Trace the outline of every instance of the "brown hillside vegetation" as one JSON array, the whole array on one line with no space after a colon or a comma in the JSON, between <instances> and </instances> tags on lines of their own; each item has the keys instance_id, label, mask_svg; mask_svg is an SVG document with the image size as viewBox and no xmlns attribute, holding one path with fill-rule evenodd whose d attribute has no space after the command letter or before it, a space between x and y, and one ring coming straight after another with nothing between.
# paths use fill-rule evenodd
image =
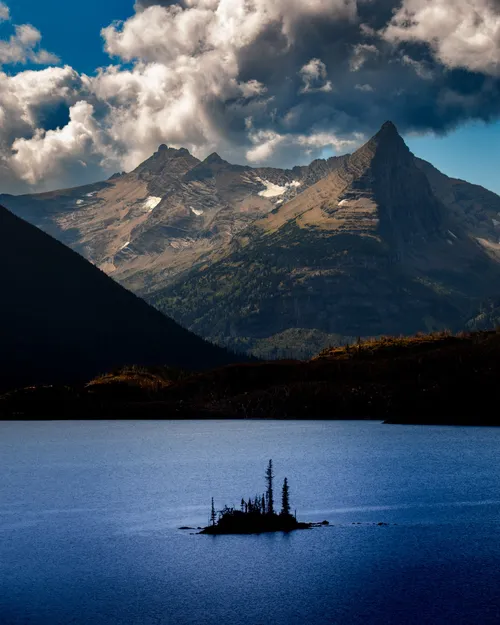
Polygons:
<instances>
[{"instance_id":1,"label":"brown hillside vegetation","mask_svg":"<svg viewBox=\"0 0 500 625\"><path fill-rule=\"evenodd\" d=\"M95 379L84 387L64 390L60 395L65 399L60 405L56 389L30 389L7 394L1 401L3 415L27 418L49 415L54 418L175 418L381 419L395 423L442 423L488 425L500 425L500 420L494 407L497 396L500 348L500 331L455 335L444 333L372 340L341 348L330 348L309 362L281 361L234 365L196 374L158 369L129 369Z\"/></svg>"}]
</instances>

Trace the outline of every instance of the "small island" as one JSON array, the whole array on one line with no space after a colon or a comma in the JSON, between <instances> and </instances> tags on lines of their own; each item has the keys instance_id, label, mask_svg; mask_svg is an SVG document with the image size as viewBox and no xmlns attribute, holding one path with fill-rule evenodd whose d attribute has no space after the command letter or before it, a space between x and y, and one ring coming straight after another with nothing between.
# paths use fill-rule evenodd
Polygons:
<instances>
[{"instance_id":1,"label":"small island","mask_svg":"<svg viewBox=\"0 0 500 625\"><path fill-rule=\"evenodd\" d=\"M285 477L282 488L282 499L281 511L277 513L274 506L274 492L273 483L274 477L272 460L269 460L266 472L266 492L260 496L256 496L247 500L241 498L240 509L225 506L221 511L216 512L213 497L210 518L210 524L199 533L216 535L221 534L255 534L273 532L289 532L294 530L305 529L322 525L328 525L327 520L320 523L306 523L297 521L296 513L292 515L290 510L289 487L287 478Z\"/></svg>"}]
</instances>

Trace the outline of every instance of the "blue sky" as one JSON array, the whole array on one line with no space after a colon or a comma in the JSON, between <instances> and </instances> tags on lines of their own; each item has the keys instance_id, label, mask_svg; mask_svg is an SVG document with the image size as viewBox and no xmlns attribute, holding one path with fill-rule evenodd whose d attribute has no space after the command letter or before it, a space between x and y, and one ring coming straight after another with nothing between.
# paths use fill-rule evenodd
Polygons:
<instances>
[{"instance_id":1,"label":"blue sky","mask_svg":"<svg viewBox=\"0 0 500 625\"><path fill-rule=\"evenodd\" d=\"M342 113L336 117L328 111L330 100L360 120L360 128L352 125L340 129L340 137L353 136L357 129L367 136L387 119L392 119L400 129L410 148L416 155L429 161L446 174L480 184L500 194L500 122L496 120L500 114L495 87L489 87L491 94L484 88L485 80L491 81L495 73L488 64L492 51L485 50L485 60L474 58L472 72L463 56L443 62L437 51L410 59L399 49L396 63L392 59L381 68L369 63L383 56L379 53L369 58L372 45L354 44L350 47L357 50L356 62L363 68L352 77L347 69L346 92L366 99L353 100L354 95L343 96L343 78L336 69L344 62L352 64L352 58L336 60L334 56L327 62L331 41L321 50L304 26L304 37L312 52L302 58L298 52L287 65L287 72L304 81L302 87L294 85L296 102L290 96L290 85L277 84L282 76L279 69L271 76L272 65L267 57L260 68L255 61L256 53L251 58L256 74L237 78L253 88L252 78L257 77L273 97L268 99L283 105L281 120L289 119L290 111L297 111L298 96L315 100L301 115L292 139L277 137L266 125L265 118L251 123L245 137L241 133L243 113L238 112L233 101L226 99L219 109L207 102L206 94L201 93L197 102L187 102L186 109L193 108L193 119L185 119L181 109L181 121L164 128L163 119L171 117L173 109L179 115L175 97L165 105L164 117L156 121L148 113L140 112L139 100L150 103L159 96L147 68L159 62L170 71L169 62L162 60L162 48L170 37L176 36L171 24L166 25L165 37L150 41L150 48L124 39L122 27L116 27L113 59L105 52L101 29L118 20L128 25L137 19L133 0L88 0L83 4L61 0L4 0L9 7L11 20L0 24L0 39L7 40L16 24L32 24L42 35L42 47L60 58L61 67L67 65L77 71L80 81L83 74L95 76L97 68L115 64L123 70L132 69L135 73L129 80L126 89L131 90L132 79L140 81L149 92L130 103L130 109L137 120L137 133L128 140L124 129L122 137L116 124L103 141L98 158L95 149L80 147L68 156L68 165L60 155L55 173L45 171L38 162L38 179L35 170L19 165L43 147L53 156L48 147L39 141L32 142L25 128L15 139L23 141L25 151L13 168L21 180L36 188L42 179L46 188L89 181L93 177L132 167L152 152L158 144L184 145L200 156L215 149L229 160L254 164L252 158L270 155L269 164L285 166L304 160L304 145L317 146L317 138L328 133L328 120L343 119ZM115 106L116 94L111 94L104 103L96 104L95 93L89 96L84 82L78 87L95 110L95 119L85 112L86 119L106 132L129 105L114 109L104 121L99 117L110 102ZM408 96L406 105L395 107L391 115L391 97L381 101L383 90L391 85L391 80L396 84L404 84L408 90L414 89L415 101L426 89L431 95L415 103L414 113L412 99ZM451 88L456 98L469 99L460 112L458 105L443 119L433 109L431 97L442 98L449 94ZM55 111L63 111L61 119L68 120L70 108L77 102L78 96L71 98L61 96L61 102L53 105ZM2 69L11 77L28 69L41 70L45 68L28 63L21 65L5 65ZM214 137L213 118L209 128L198 128L197 123L213 115L222 126L220 137ZM364 6L377 13L378 8L396 0L375 0ZM346 32L345 27L336 32L334 22L326 33L332 40ZM457 6L450 0L435 0L437 8ZM317 132L315 115L323 115L322 126ZM49 118L46 102L41 103L44 120ZM112 158L106 147L116 140ZM351 151L349 147L337 146L337 153ZM273 0L276 7L282 3L287 10L286 0ZM301 26L307 25L307 12L301 19ZM491 16L484 14L484 24L491 23ZM146 6L153 4L152 0L138 0ZM437 92L447 80L446 92ZM471 98L476 87L478 95L476 102ZM316 153L311 150L312 158L322 153L320 147ZM307 46L302 42L296 49L302 51ZM133 154L129 157L122 156L128 149ZM125 88L120 85L116 87L118 94ZM409 81L418 78L415 88ZM178 99L186 95L181 88ZM428 76L436 76L434 85ZM200 72L204 72L200 55ZM391 78L395 67L399 73ZM481 117L491 122L476 121ZM132 45L130 54L125 45ZM376 86L371 90L368 80ZM480 0L470 0L471 6ZM112 79L108 76L107 90ZM129 128L134 128L133 117ZM145 142L139 147L142 136ZM332 148L322 148L327 153ZM304 0L305 7L310 0ZM51 129L47 126L41 132Z\"/></svg>"},{"instance_id":2,"label":"blue sky","mask_svg":"<svg viewBox=\"0 0 500 625\"><path fill-rule=\"evenodd\" d=\"M60 57L62 63L67 64L84 73L93 73L95 68L110 63L109 56L103 51L103 41L99 31L115 20L125 20L133 14L133 0L87 0L84 4L67 0L13 0L9 5L13 24L30 23L42 32L43 46ZM2 31L10 31L10 26L3 24Z\"/></svg>"},{"instance_id":3,"label":"blue sky","mask_svg":"<svg viewBox=\"0 0 500 625\"><path fill-rule=\"evenodd\" d=\"M418 156L430 162L444 173L450 176L463 179L483 186L495 192L500 194L500 123L488 124L470 123L445 137L426 136L422 137L406 137L406 141L411 150Z\"/></svg>"}]
</instances>

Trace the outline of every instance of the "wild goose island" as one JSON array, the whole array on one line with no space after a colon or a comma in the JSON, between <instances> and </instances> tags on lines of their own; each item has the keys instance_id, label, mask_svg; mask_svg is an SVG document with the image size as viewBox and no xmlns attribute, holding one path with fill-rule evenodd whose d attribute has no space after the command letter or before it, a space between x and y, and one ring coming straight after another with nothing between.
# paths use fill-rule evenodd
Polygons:
<instances>
[{"instance_id":1,"label":"wild goose island","mask_svg":"<svg viewBox=\"0 0 500 625\"><path fill-rule=\"evenodd\" d=\"M265 493L246 500L242 497L239 509L226 506L221 510L217 512L212 498L210 518L210 524L201 531L202 534L255 534L269 532L288 532L300 529L307 529L321 525L328 525L327 520L320 524L314 523L297 522L296 513L291 514L289 485L286 476L283 482L281 496L281 509L279 513L275 510L274 489L274 480L273 463L270 459L265 473L266 487Z\"/></svg>"}]
</instances>

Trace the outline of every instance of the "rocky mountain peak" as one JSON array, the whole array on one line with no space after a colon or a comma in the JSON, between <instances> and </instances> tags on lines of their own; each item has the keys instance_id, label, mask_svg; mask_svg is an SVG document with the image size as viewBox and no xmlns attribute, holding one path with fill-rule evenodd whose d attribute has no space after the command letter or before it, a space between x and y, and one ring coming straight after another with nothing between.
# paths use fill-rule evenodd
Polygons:
<instances>
[{"instance_id":1,"label":"rocky mountain peak","mask_svg":"<svg viewBox=\"0 0 500 625\"><path fill-rule=\"evenodd\" d=\"M386 122L375 136L361 149L364 153L363 157L368 160L367 181L379 208L380 230L386 234L394 249L401 249L410 242L420 245L424 242L438 238L443 238L444 220L443 208L437 198L433 195L429 182L415 164L415 158L392 122Z\"/></svg>"},{"instance_id":2,"label":"rocky mountain peak","mask_svg":"<svg viewBox=\"0 0 500 625\"><path fill-rule=\"evenodd\" d=\"M213 152L202 161L198 163L196 167L192 168L185 176L185 181L187 182L208 180L216 177L220 171L238 171L246 168L234 165L233 165L221 158L219 154Z\"/></svg>"},{"instance_id":3,"label":"rocky mountain peak","mask_svg":"<svg viewBox=\"0 0 500 625\"><path fill-rule=\"evenodd\" d=\"M162 144L152 156L137 167L135 172L143 177L148 177L153 176L161 178L165 176L181 176L199 163L199 160L192 156L189 151L185 148L176 149Z\"/></svg>"},{"instance_id":4,"label":"rocky mountain peak","mask_svg":"<svg viewBox=\"0 0 500 625\"><path fill-rule=\"evenodd\" d=\"M360 172L365 169L371 167L376 163L380 166L384 164L397 166L404 165L409 166L413 160L413 156L397 129L393 122L387 121L382 126L378 132L365 144L353 154L350 160L353 167Z\"/></svg>"},{"instance_id":5,"label":"rocky mountain peak","mask_svg":"<svg viewBox=\"0 0 500 625\"><path fill-rule=\"evenodd\" d=\"M207 165L226 164L226 161L223 160L218 153L214 152L213 152L202 162Z\"/></svg>"},{"instance_id":6,"label":"rocky mountain peak","mask_svg":"<svg viewBox=\"0 0 500 625\"><path fill-rule=\"evenodd\" d=\"M158 148L157 152L152 156L156 156L158 158L163 158L167 157L168 159L186 156L191 156L189 150L183 147L179 148L179 149L167 146L166 144L161 144Z\"/></svg>"},{"instance_id":7,"label":"rocky mountain peak","mask_svg":"<svg viewBox=\"0 0 500 625\"><path fill-rule=\"evenodd\" d=\"M382 124L381 128L379 132L387 132L399 134L396 126L392 121L388 120Z\"/></svg>"},{"instance_id":8,"label":"rocky mountain peak","mask_svg":"<svg viewBox=\"0 0 500 625\"><path fill-rule=\"evenodd\" d=\"M380 129L372 138L369 142L370 146L376 151L385 151L394 153L405 152L410 152L402 137L399 133L396 127L392 122L389 121L384 123Z\"/></svg>"}]
</instances>

